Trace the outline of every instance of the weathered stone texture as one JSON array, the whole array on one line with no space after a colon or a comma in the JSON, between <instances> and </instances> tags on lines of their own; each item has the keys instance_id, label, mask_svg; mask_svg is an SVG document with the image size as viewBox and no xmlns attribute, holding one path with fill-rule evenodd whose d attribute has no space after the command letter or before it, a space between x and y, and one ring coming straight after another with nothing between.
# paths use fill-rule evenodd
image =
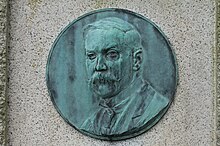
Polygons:
<instances>
[{"instance_id":1,"label":"weathered stone texture","mask_svg":"<svg viewBox=\"0 0 220 146\"><path fill-rule=\"evenodd\" d=\"M217 113L216 111L217 120L216 124L217 128L216 134L217 140L217 146L220 146L220 0L216 0L216 11L217 15L216 19L217 17L216 30L216 51L214 52L215 54L215 59L216 57L215 64L216 62L215 67L215 71L216 87L216 104L217 108L216 109Z\"/></svg>"},{"instance_id":2,"label":"weathered stone texture","mask_svg":"<svg viewBox=\"0 0 220 146\"><path fill-rule=\"evenodd\" d=\"M9 141L8 145L17 146L17 145L64 146L129 146L208 146L215 145L214 130L215 115L213 116L215 97L213 94L213 51L215 47L215 0L128 0L58 0L10 0L10 34L9 67L9 74L8 93L9 105L8 112L9 116L8 133ZM123 141L111 142L97 140L83 135L64 122L53 106L47 91L45 80L45 71L46 63L50 48L60 31L70 22L83 14L93 10L108 7L114 7L128 9L141 14L150 19L158 25L166 35L171 43L177 58L179 69L179 84L174 101L167 113L160 122L147 132L135 138Z\"/></svg>"},{"instance_id":3,"label":"weathered stone texture","mask_svg":"<svg viewBox=\"0 0 220 146\"><path fill-rule=\"evenodd\" d=\"M7 0L0 0L0 145L5 145L6 143L6 104L6 94L7 76L7 58L6 60L7 54L7 32Z\"/></svg>"}]
</instances>

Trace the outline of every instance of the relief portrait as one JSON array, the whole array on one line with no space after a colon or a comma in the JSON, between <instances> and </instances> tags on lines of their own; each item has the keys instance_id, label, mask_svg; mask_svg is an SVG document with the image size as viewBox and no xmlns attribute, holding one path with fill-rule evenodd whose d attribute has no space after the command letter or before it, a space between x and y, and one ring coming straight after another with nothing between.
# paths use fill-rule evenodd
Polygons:
<instances>
[{"instance_id":1,"label":"relief portrait","mask_svg":"<svg viewBox=\"0 0 220 146\"><path fill-rule=\"evenodd\" d=\"M178 77L175 57L168 40L159 28L152 22L146 18L140 15L130 11L121 9L103 9L88 13L80 17L68 25L59 35L55 41L50 51L48 58L46 76L48 90L53 103L58 112L65 121L77 130L89 136L105 140L121 140L133 137L143 133L149 129L161 119L167 111L174 98Z\"/></svg>"}]
</instances>

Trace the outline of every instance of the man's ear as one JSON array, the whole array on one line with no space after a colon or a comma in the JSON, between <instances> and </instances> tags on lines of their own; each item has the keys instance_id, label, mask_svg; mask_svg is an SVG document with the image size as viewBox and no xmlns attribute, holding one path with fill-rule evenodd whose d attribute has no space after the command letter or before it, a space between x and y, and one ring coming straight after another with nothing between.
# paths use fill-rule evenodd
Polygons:
<instances>
[{"instance_id":1,"label":"man's ear","mask_svg":"<svg viewBox=\"0 0 220 146\"><path fill-rule=\"evenodd\" d=\"M138 50L134 52L133 57L133 70L138 71L140 69L142 61L142 48L138 49Z\"/></svg>"}]
</instances>

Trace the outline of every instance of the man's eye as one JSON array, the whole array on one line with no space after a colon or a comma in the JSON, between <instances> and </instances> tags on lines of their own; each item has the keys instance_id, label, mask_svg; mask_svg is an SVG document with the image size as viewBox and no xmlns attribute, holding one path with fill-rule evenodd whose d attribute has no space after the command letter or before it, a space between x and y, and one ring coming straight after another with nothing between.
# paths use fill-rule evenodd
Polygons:
<instances>
[{"instance_id":1,"label":"man's eye","mask_svg":"<svg viewBox=\"0 0 220 146\"><path fill-rule=\"evenodd\" d=\"M119 53L116 51L112 51L108 52L106 56L108 58L106 59L113 60L117 60L119 57Z\"/></svg>"},{"instance_id":2,"label":"man's eye","mask_svg":"<svg viewBox=\"0 0 220 146\"><path fill-rule=\"evenodd\" d=\"M92 60L96 58L96 54L94 53L88 53L87 55L88 59Z\"/></svg>"}]
</instances>

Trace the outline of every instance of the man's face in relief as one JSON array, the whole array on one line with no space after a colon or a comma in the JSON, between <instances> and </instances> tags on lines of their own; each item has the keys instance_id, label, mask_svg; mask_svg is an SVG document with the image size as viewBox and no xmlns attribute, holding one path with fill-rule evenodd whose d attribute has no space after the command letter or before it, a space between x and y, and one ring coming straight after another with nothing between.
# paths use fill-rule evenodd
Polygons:
<instances>
[{"instance_id":1,"label":"man's face in relief","mask_svg":"<svg viewBox=\"0 0 220 146\"><path fill-rule=\"evenodd\" d=\"M94 30L90 30L87 34L85 39L86 57L86 66L89 83L89 86L93 92L97 95L102 98L110 98L115 95L116 95L122 90L128 86L133 78L133 72L132 67L133 63L132 58L132 49L124 43L123 39L123 34L120 30L116 29L105 30L103 29L96 29Z\"/></svg>"}]
</instances>

